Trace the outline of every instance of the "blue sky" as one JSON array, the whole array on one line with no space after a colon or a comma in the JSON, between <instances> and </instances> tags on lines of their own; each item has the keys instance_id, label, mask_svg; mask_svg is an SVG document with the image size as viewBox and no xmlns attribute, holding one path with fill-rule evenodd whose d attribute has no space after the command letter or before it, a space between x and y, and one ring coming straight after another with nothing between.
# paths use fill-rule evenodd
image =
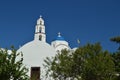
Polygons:
<instances>
[{"instance_id":1,"label":"blue sky","mask_svg":"<svg viewBox=\"0 0 120 80\"><path fill-rule=\"evenodd\" d=\"M116 36L120 36L120 0L1 0L0 3L0 46L4 48L9 47L11 46L9 45L13 45L17 48L21 45L26 44L24 43L31 41L32 39L33 41L36 22L40 15L42 15L45 22L47 38L47 42L49 43L53 40L54 40L57 35L58 32L61 32L62 36L67 40L72 48L78 46L77 41L79 38L81 42L80 46L82 46L89 42L90 43L100 42L103 48L103 49L108 50L112 52L116 50L118 46L116 43L110 42L109 38Z\"/></svg>"}]
</instances>

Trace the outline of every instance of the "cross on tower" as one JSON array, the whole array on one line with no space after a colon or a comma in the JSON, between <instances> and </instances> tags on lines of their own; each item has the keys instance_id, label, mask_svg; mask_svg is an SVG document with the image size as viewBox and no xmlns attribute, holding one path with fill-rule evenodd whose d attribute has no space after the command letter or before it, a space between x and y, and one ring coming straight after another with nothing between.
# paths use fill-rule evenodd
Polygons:
<instances>
[{"instance_id":1,"label":"cross on tower","mask_svg":"<svg viewBox=\"0 0 120 80\"><path fill-rule=\"evenodd\" d=\"M58 36L61 37L61 33L59 31Z\"/></svg>"},{"instance_id":2,"label":"cross on tower","mask_svg":"<svg viewBox=\"0 0 120 80\"><path fill-rule=\"evenodd\" d=\"M42 18L42 15L40 15L40 18Z\"/></svg>"}]
</instances>

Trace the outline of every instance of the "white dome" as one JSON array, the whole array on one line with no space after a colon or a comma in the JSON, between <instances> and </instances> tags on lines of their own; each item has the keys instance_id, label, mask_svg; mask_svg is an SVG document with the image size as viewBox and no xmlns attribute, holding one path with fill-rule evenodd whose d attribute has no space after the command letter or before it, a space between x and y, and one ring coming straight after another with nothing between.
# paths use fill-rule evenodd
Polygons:
<instances>
[{"instance_id":1,"label":"white dome","mask_svg":"<svg viewBox=\"0 0 120 80\"><path fill-rule=\"evenodd\" d=\"M70 50L71 48L69 46L68 42L66 41L65 40L61 35L60 31L58 34L58 35L55 40L51 42L52 47L54 48L56 52L61 52L61 50L66 49L66 50Z\"/></svg>"},{"instance_id":2,"label":"white dome","mask_svg":"<svg viewBox=\"0 0 120 80\"><path fill-rule=\"evenodd\" d=\"M43 76L45 71L44 71L43 67L44 59L47 57L55 56L56 53L53 47L52 47L47 43L42 41L36 40L32 40L34 41L29 42L21 47L17 52L22 52L23 54L23 63L29 68L29 72L28 75L30 75L30 68L33 67L40 67L41 73L40 72L41 76L40 74L41 78Z\"/></svg>"}]
</instances>

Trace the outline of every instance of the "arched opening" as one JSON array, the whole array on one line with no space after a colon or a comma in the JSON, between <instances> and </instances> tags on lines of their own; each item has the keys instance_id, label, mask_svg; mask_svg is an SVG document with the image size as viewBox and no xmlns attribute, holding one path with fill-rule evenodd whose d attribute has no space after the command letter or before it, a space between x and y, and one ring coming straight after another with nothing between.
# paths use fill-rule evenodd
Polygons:
<instances>
[{"instance_id":1,"label":"arched opening","mask_svg":"<svg viewBox=\"0 0 120 80\"><path fill-rule=\"evenodd\" d=\"M39 35L39 39L41 42L42 38L42 35Z\"/></svg>"},{"instance_id":2,"label":"arched opening","mask_svg":"<svg viewBox=\"0 0 120 80\"><path fill-rule=\"evenodd\" d=\"M42 21L40 21L40 25L42 25Z\"/></svg>"},{"instance_id":3,"label":"arched opening","mask_svg":"<svg viewBox=\"0 0 120 80\"><path fill-rule=\"evenodd\" d=\"M40 26L39 30L40 34L42 32L42 28Z\"/></svg>"}]
</instances>

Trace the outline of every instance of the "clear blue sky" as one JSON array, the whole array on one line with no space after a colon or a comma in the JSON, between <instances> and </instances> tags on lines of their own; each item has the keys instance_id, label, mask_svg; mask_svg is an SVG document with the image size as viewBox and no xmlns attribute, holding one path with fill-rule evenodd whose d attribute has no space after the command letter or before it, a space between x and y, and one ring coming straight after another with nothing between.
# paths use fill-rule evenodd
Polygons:
<instances>
[{"instance_id":1,"label":"clear blue sky","mask_svg":"<svg viewBox=\"0 0 120 80\"><path fill-rule=\"evenodd\" d=\"M10 47L10 45L14 45L17 49L20 45L26 44L24 43L31 41L32 39L33 41L36 22L40 15L42 15L45 21L46 30L47 38L47 42L50 43L56 37L58 32L61 32L62 36L67 40L72 48L78 46L77 41L77 39L80 39L81 43L80 45L82 46L89 42L91 43L100 42L103 47L103 49L111 51L116 51L116 50L118 46L117 44L109 41L110 38L116 36L120 35L120 0L1 0L0 3L0 46L4 48L6 47Z\"/></svg>"}]
</instances>

